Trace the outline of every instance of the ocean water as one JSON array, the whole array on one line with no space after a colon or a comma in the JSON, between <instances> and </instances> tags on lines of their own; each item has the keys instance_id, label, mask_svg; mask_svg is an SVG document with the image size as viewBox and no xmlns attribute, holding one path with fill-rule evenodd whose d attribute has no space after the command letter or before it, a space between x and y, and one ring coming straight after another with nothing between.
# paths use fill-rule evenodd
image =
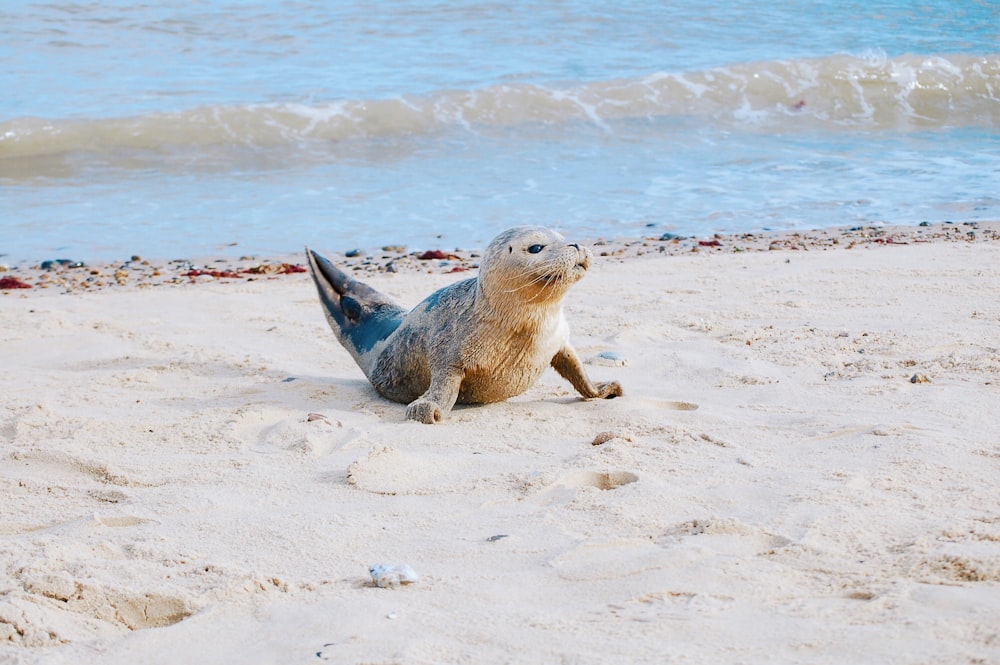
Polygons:
<instances>
[{"instance_id":1,"label":"ocean water","mask_svg":"<svg viewBox=\"0 0 1000 665\"><path fill-rule=\"evenodd\" d=\"M482 247L498 230L514 224L547 224L580 238L818 228L845 225L1000 219L1000 3L983 1L751 2L569 0L492 2L465 0L330 1L42 2L0 2L0 253L6 263L60 257L88 260L125 258L133 254L160 258L295 252L306 244L333 251L403 243L413 248Z\"/></svg>"}]
</instances>

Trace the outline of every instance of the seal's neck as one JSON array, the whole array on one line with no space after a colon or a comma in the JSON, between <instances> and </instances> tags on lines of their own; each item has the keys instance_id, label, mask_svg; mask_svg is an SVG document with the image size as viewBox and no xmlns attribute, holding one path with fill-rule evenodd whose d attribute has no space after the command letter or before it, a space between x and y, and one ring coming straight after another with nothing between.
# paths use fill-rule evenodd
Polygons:
<instances>
[{"instance_id":1,"label":"seal's neck","mask_svg":"<svg viewBox=\"0 0 1000 665\"><path fill-rule=\"evenodd\" d=\"M562 309L562 298L550 298L537 302L514 295L503 293L490 296L479 286L476 296L476 308L480 317L501 328L505 328L517 333L534 332L544 329L559 319Z\"/></svg>"}]
</instances>

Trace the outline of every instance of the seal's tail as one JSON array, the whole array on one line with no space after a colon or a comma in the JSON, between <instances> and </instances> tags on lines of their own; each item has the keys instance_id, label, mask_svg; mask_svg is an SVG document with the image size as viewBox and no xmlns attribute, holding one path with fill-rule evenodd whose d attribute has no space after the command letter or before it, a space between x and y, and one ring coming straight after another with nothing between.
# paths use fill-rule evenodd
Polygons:
<instances>
[{"instance_id":1,"label":"seal's tail","mask_svg":"<svg viewBox=\"0 0 1000 665\"><path fill-rule=\"evenodd\" d=\"M406 312L388 297L366 284L354 279L339 269L327 259L306 247L306 254L313 279L328 322L343 346L350 352L366 374L374 361L371 351L377 343L389 337L401 323Z\"/></svg>"}]
</instances>

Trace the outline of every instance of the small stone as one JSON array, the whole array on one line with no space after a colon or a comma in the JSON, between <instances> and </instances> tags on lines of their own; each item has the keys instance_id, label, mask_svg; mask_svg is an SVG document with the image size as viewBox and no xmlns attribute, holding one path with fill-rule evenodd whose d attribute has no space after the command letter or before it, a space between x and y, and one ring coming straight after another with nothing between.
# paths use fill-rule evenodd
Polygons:
<instances>
[{"instance_id":1,"label":"small stone","mask_svg":"<svg viewBox=\"0 0 1000 665\"><path fill-rule=\"evenodd\" d=\"M930 379L924 374L920 373L916 373L910 378L910 382L915 384L922 383L931 383Z\"/></svg>"},{"instance_id":2,"label":"small stone","mask_svg":"<svg viewBox=\"0 0 1000 665\"><path fill-rule=\"evenodd\" d=\"M605 431L597 434L593 440L591 445L596 446L601 445L616 438L619 438L615 432L611 431Z\"/></svg>"},{"instance_id":3,"label":"small stone","mask_svg":"<svg viewBox=\"0 0 1000 665\"><path fill-rule=\"evenodd\" d=\"M353 249L345 251L345 258L352 258L359 257L362 253L360 249Z\"/></svg>"}]
</instances>

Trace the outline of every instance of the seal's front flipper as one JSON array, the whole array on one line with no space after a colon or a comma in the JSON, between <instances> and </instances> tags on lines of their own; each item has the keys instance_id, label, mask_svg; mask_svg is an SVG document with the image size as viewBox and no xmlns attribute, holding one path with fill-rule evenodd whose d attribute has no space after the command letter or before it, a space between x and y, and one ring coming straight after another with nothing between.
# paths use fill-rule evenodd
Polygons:
<instances>
[{"instance_id":1,"label":"seal's front flipper","mask_svg":"<svg viewBox=\"0 0 1000 665\"><path fill-rule=\"evenodd\" d=\"M406 418L427 424L433 424L441 421L444 415L452 409L458 398L463 378L463 371L452 366L444 366L433 371L430 385L427 391L417 399L408 405L406 412Z\"/></svg>"},{"instance_id":2,"label":"seal's front flipper","mask_svg":"<svg viewBox=\"0 0 1000 665\"><path fill-rule=\"evenodd\" d=\"M609 399L622 396L623 392L620 384L616 381L594 384L589 379L574 349L567 344L564 348L560 350L552 360L551 365L560 375L567 379L584 398L604 398Z\"/></svg>"},{"instance_id":3,"label":"seal's front flipper","mask_svg":"<svg viewBox=\"0 0 1000 665\"><path fill-rule=\"evenodd\" d=\"M401 324L406 312L386 296L366 284L354 279L336 267L327 259L306 247L306 253L312 275L328 322L340 341L367 374L374 360L369 353L378 342L387 338Z\"/></svg>"}]
</instances>

